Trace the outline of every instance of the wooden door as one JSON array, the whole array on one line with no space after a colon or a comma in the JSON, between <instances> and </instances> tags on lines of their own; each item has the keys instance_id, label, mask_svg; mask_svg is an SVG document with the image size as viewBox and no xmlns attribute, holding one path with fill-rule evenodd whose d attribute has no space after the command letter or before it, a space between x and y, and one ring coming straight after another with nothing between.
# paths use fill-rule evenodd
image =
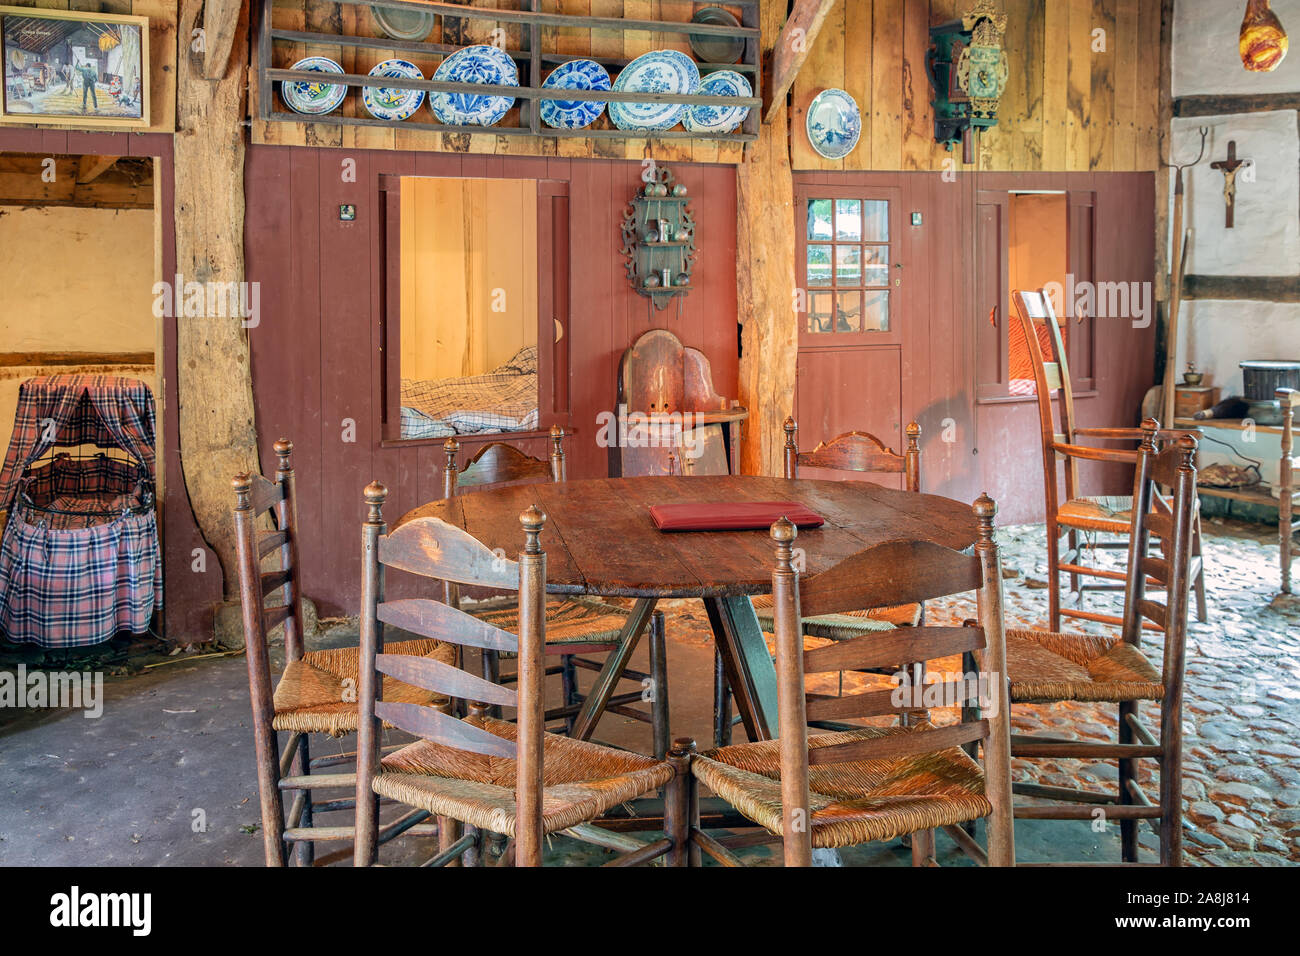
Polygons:
<instances>
[{"instance_id":1,"label":"wooden door","mask_svg":"<svg viewBox=\"0 0 1300 956\"><path fill-rule=\"evenodd\" d=\"M903 441L902 373L908 321L900 188L891 187L806 184L796 187L797 279L796 305L800 323L795 414L800 426L799 444L805 450L848 430L868 431L898 451Z\"/></svg>"}]
</instances>

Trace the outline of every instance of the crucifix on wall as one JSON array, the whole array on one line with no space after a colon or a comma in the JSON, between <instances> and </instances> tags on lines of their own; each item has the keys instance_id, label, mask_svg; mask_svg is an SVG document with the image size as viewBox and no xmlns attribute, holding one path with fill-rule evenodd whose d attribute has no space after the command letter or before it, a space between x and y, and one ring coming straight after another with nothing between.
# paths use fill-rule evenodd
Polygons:
<instances>
[{"instance_id":1,"label":"crucifix on wall","mask_svg":"<svg viewBox=\"0 0 1300 956\"><path fill-rule=\"evenodd\" d=\"M1212 163L1210 167L1223 173L1225 179L1223 196L1226 206L1225 222L1226 228L1234 228L1234 219L1236 188L1236 177L1240 168L1249 164L1249 160L1237 158L1235 141L1229 141L1226 160Z\"/></svg>"}]
</instances>

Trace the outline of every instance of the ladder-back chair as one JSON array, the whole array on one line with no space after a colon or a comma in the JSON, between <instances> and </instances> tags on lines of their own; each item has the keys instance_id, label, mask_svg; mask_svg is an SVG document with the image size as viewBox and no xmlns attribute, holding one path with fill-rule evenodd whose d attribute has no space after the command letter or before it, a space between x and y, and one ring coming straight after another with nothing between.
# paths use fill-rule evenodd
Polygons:
<instances>
[{"instance_id":1,"label":"ladder-back chair","mask_svg":"<svg viewBox=\"0 0 1300 956\"><path fill-rule=\"evenodd\" d=\"M257 474L241 474L233 479L237 561L257 767L266 865L286 865L286 843L294 844L298 864L312 865L315 841L351 839L352 826L315 827L314 814L354 809L351 796L314 805L313 791L329 787L352 789L356 778L350 773L312 774L350 761L351 754L311 759L309 741L311 733L340 737L358 729L356 694L359 652L356 646L309 651L305 649L294 470L291 463L292 442L282 438L273 445L279 462L273 480ZM455 648L432 639L403 643L403 652L443 661L452 660ZM286 666L273 683L267 637L282 624ZM388 693L394 698L438 704L432 695L394 683ZM385 841L422 823L413 817L385 830ZM269 511L275 520L273 530L259 530L259 522ZM295 795L286 822L282 792ZM262 562L274 556L279 567L263 573ZM289 734L283 750L279 747L278 732Z\"/></svg>"},{"instance_id":2,"label":"ladder-back chair","mask_svg":"<svg viewBox=\"0 0 1300 956\"><path fill-rule=\"evenodd\" d=\"M497 863L541 866L545 835L559 831L602 845L627 839L590 824L601 813L663 786L684 788L670 763L545 732L544 691L546 636L546 556L540 543L546 516L533 504L520 517L524 547L516 561L502 557L462 529L435 518L416 518L388 535L381 510L388 491L373 482L364 491L367 515L363 528L360 713L356 791L356 866L377 862L378 799L381 795L441 817L461 821L467 829L455 841L445 840L429 865L444 865L460 858L468 864L483 863L482 836L501 833L510 839ZM464 585L517 592L517 629L509 632L432 598L384 601L385 567ZM385 626L456 644L518 655L519 673L514 689L474 676L451 664L411 656L385 644ZM471 703L464 719L425 705L387 700L380 674ZM378 748L381 719L422 739L384 757ZM674 843L666 837L639 846L612 862L620 866L648 862L670 851ZM486 714L491 705L515 710L515 721L498 720Z\"/></svg>"},{"instance_id":3,"label":"ladder-back chair","mask_svg":"<svg viewBox=\"0 0 1300 956\"><path fill-rule=\"evenodd\" d=\"M691 759L692 776L782 842L786 866L810 866L813 850L911 836L914 865L935 864L934 830L943 829L974 860L995 865L1014 864L1008 718L1002 702L1005 667L1000 564L993 536L994 503L984 495L973 505L979 529L973 556L926 541L894 540L870 547L811 577L801 578L793 563L794 525L783 518L771 527L777 553L772 588L775 597L779 738L719 748ZM820 719L849 720L920 712L937 690L909 681L910 668L897 672L898 686L844 697L820 697L806 694L804 674L873 668L956 656L973 664L956 680L943 683L942 692L952 705L975 698L989 702L988 715L958 724L867 727L809 737L809 724ZM894 605L971 591L978 591L980 626L902 628L805 650L800 619L870 605ZM692 827L692 844L725 865L740 865L727 843L753 842L749 837L716 839ZM987 852L967 833L963 824L987 817ZM961 748L979 744L983 747L982 765Z\"/></svg>"},{"instance_id":4,"label":"ladder-back chair","mask_svg":"<svg viewBox=\"0 0 1300 956\"><path fill-rule=\"evenodd\" d=\"M1125 574L1121 570L1084 564L1084 540L1091 535L1107 535L1112 540L1094 540L1089 547L1094 550L1127 550L1129 536L1131 497L1081 496L1077 462L1081 459L1136 464L1136 449L1107 450L1107 456L1099 458L1077 442L1082 438L1135 443L1143 439L1140 428L1078 428L1066 349L1051 299L1044 291L1016 291L1013 295L1030 356L1035 382L1042 446L1047 540L1050 629L1058 632L1062 615L1120 626L1123 620L1115 615L1082 610L1085 591L1115 591L1124 589ZM1198 621L1208 620L1201 560L1199 517L1193 534L1194 576ZM1079 608L1062 608L1059 577L1063 572L1070 575L1071 590L1076 591ZM1037 329L1045 328L1054 355L1044 356ZM1168 502L1157 493L1153 506L1168 513ZM1177 439L1183 432L1166 431L1159 434L1162 441ZM1059 427L1053 411L1053 393L1059 391ZM1097 578L1111 583L1087 584L1084 578ZM1067 551L1061 555L1060 538L1067 538ZM1058 478L1058 462L1064 460L1063 479Z\"/></svg>"},{"instance_id":5,"label":"ladder-back chair","mask_svg":"<svg viewBox=\"0 0 1300 956\"><path fill-rule=\"evenodd\" d=\"M1118 742L1102 743L1027 735L1012 736L1012 757L1118 761L1118 789L1115 795L1028 783L1016 784L1016 793L1057 802L1014 808L1021 818L1093 820L1100 806L1107 820L1120 820L1122 862L1137 862L1137 827L1140 820L1154 821L1160 841L1160 863L1180 866L1182 857L1182 714L1186 634L1197 500L1194 439L1187 435L1158 451L1158 423L1150 419L1144 425L1134 490L1122 631L1120 638L1014 629L1007 631L1007 672L1012 703L1074 701L1118 704ZM1142 652L1143 621L1152 622L1163 634L1162 666L1157 670ZM1137 768L1139 759L1156 759L1160 774L1158 798L1153 801L1139 786ZM1154 734L1140 719L1139 704L1145 700L1159 704L1160 732ZM1150 509L1157 485L1174 489L1171 515ZM1153 586L1165 590L1165 603L1153 600L1148 592ZM1159 539L1159 551L1153 554L1149 547L1152 537Z\"/></svg>"},{"instance_id":6,"label":"ladder-back chair","mask_svg":"<svg viewBox=\"0 0 1300 956\"><path fill-rule=\"evenodd\" d=\"M550 598L546 603L548 655L558 655L561 663L547 672L561 675L563 704L546 712L548 722L562 719L568 733L586 700L578 688L577 668L600 672L602 664L582 655L614 652L626 641L638 642L642 632L629 623L632 615L625 608L589 599ZM462 469L458 469L459 442L453 437L445 441L444 497L450 498L465 490L567 480L563 429L558 425L551 427L549 461L533 458L513 446L497 442L482 448ZM637 691L613 695L591 722L592 729L607 710L652 725L655 755L663 759L669 746L669 730L664 621L662 612L653 613L647 627L651 673L624 669L621 678L638 683ZM470 613L508 631L517 629L517 605L512 602L465 607ZM494 682L514 680L511 676L502 677L496 650L482 649L483 677ZM645 687L652 687L649 712L633 705L643 699ZM448 603L459 605L456 585L447 584L445 593Z\"/></svg>"}]
</instances>

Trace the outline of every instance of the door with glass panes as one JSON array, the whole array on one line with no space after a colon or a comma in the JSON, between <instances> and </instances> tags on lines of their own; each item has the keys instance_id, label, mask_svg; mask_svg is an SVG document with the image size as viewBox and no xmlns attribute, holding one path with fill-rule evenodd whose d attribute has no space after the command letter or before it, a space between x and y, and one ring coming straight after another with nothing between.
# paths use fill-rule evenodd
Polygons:
<instances>
[{"instance_id":1,"label":"door with glass panes","mask_svg":"<svg viewBox=\"0 0 1300 956\"><path fill-rule=\"evenodd\" d=\"M800 285L796 299L800 323L795 414L799 423L799 448L807 450L846 431L867 431L898 452L902 441L902 354L904 313L901 252L900 190L894 188L837 186L803 183L796 185L797 275ZM880 478L882 483L894 483L892 476ZM846 477L829 472L824 477Z\"/></svg>"}]
</instances>

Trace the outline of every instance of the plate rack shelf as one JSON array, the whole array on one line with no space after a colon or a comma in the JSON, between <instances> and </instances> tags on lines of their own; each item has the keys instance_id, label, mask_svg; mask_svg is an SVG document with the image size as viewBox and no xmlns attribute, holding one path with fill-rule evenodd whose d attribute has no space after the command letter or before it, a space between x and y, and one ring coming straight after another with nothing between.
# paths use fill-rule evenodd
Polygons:
<instances>
[{"instance_id":1,"label":"plate rack shelf","mask_svg":"<svg viewBox=\"0 0 1300 956\"><path fill-rule=\"evenodd\" d=\"M282 68L321 47L355 50L358 60L368 50L376 63L391 56L438 61L472 43L428 42L349 34L277 27L276 11L295 12L270 0L256 0L260 5L256 63L259 76L256 114L263 121L394 128L468 134L631 140L683 140L744 143L757 139L762 100L758 18L759 0L722 0L718 5L736 12L741 26L591 16L555 12L542 0L515 0L515 10L407 0L333 0L338 5L434 15L442 39L461 34L461 21L475 23L480 34L496 30L498 38L518 38L514 45L507 39L503 51L516 62L521 77L519 86L492 86L387 77L372 77L365 73L326 74ZM571 59L592 59L609 69L612 77L632 59L557 51L557 40L567 31L600 31L604 34L690 38L695 35L737 40L744 46L740 63L697 63L702 76L722 68L739 72L750 81L754 96L747 98L712 95L542 89L545 71ZM342 108L320 116L290 112L279 97L279 84L285 80L320 83L325 76L329 83L348 87L358 96L361 87L413 89L433 93L464 93L515 97L518 105L494 126L441 124L435 121L426 103L414 117L403 121L342 114ZM556 129L541 123L539 102L546 99L622 102L749 106L749 112L739 128L728 134L697 133L676 128L664 131L623 130L613 127L606 112L593 126L581 129ZM301 20L302 2L294 4ZM455 22L456 31L445 28Z\"/></svg>"}]
</instances>

